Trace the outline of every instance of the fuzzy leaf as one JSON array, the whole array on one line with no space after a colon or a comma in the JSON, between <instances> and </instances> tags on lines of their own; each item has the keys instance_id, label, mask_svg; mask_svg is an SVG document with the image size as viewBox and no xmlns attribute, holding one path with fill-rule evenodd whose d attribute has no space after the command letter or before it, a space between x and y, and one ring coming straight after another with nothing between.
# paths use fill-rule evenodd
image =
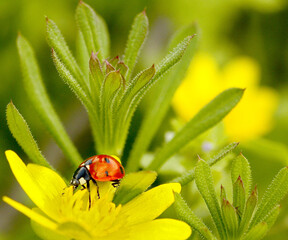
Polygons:
<instances>
[{"instance_id":1,"label":"fuzzy leaf","mask_svg":"<svg viewBox=\"0 0 288 240\"><path fill-rule=\"evenodd\" d=\"M275 177L269 186L267 190L263 196L251 223L250 228L253 227L264 220L267 215L268 214L269 214L288 192L288 167L283 167Z\"/></svg>"},{"instance_id":2,"label":"fuzzy leaf","mask_svg":"<svg viewBox=\"0 0 288 240\"><path fill-rule=\"evenodd\" d=\"M237 210L239 215L241 216L243 213L245 206L246 199L244 185L242 180L240 176L239 176L235 183L233 185L233 205Z\"/></svg>"},{"instance_id":3,"label":"fuzzy leaf","mask_svg":"<svg viewBox=\"0 0 288 240\"><path fill-rule=\"evenodd\" d=\"M195 170L195 180L197 187L209 210L213 220L216 226L221 239L222 239L226 238L226 233L224 223L222 217L220 208L219 204L217 200L216 193L214 187L214 183L209 165L204 161L200 159L197 164Z\"/></svg>"},{"instance_id":4,"label":"fuzzy leaf","mask_svg":"<svg viewBox=\"0 0 288 240\"><path fill-rule=\"evenodd\" d=\"M94 108L87 94L81 87L71 73L61 61L58 56L56 52L52 48L52 57L57 70L64 81L71 89L76 95L83 104L87 109L87 110L92 112L93 114Z\"/></svg>"},{"instance_id":5,"label":"fuzzy leaf","mask_svg":"<svg viewBox=\"0 0 288 240\"><path fill-rule=\"evenodd\" d=\"M102 141L104 142L104 146L103 144L104 149L100 149L98 150L104 152L107 154L118 154L113 148L113 144L112 146L111 142L115 136L114 132L112 115L112 107L113 99L121 85L122 78L121 74L117 71L111 71L106 77L102 84L101 88L100 97L100 105L101 121L104 132Z\"/></svg>"},{"instance_id":6,"label":"fuzzy leaf","mask_svg":"<svg viewBox=\"0 0 288 240\"><path fill-rule=\"evenodd\" d=\"M122 77L121 78L121 74L117 71L111 71L106 77L102 84L101 88L100 99L101 103L99 104L103 107L103 111L107 111L108 109L109 104L110 104L115 93L120 86Z\"/></svg>"},{"instance_id":7,"label":"fuzzy leaf","mask_svg":"<svg viewBox=\"0 0 288 240\"><path fill-rule=\"evenodd\" d=\"M99 56L100 62L109 57L109 53L110 43L108 32L106 24L102 18L88 5L84 2L80 1L78 6L76 10L76 18L79 28L83 35L89 55L93 52L99 52Z\"/></svg>"},{"instance_id":8,"label":"fuzzy leaf","mask_svg":"<svg viewBox=\"0 0 288 240\"><path fill-rule=\"evenodd\" d=\"M235 149L239 144L239 142L233 142L229 144L217 152L214 156L210 158L207 162L209 165L210 166L212 166L222 159Z\"/></svg>"},{"instance_id":9,"label":"fuzzy leaf","mask_svg":"<svg viewBox=\"0 0 288 240\"><path fill-rule=\"evenodd\" d=\"M30 131L29 127L26 122L22 115L19 112L12 102L10 102L7 106L6 112L6 116L8 124L9 129L14 137L17 141L24 151L33 162L37 164L51 168L52 168L50 165L41 153L36 142L33 137Z\"/></svg>"},{"instance_id":10,"label":"fuzzy leaf","mask_svg":"<svg viewBox=\"0 0 288 240\"><path fill-rule=\"evenodd\" d=\"M272 211L264 220L267 224L268 225L268 229L270 229L274 224L277 219L278 216L280 212L280 205L277 205Z\"/></svg>"},{"instance_id":11,"label":"fuzzy leaf","mask_svg":"<svg viewBox=\"0 0 288 240\"><path fill-rule=\"evenodd\" d=\"M189 143L190 141L198 136L222 120L237 104L240 100L244 92L244 89L235 88L231 88L221 93L203 108L178 132L176 134L172 140L167 143L157 152L153 161L147 168L155 170L158 169L174 154Z\"/></svg>"},{"instance_id":12,"label":"fuzzy leaf","mask_svg":"<svg viewBox=\"0 0 288 240\"><path fill-rule=\"evenodd\" d=\"M194 36L188 36L181 42L156 66L156 73L154 77L150 83L150 85L154 84L157 81L164 76L164 74L168 72L175 64L179 62L185 52L191 41Z\"/></svg>"},{"instance_id":13,"label":"fuzzy leaf","mask_svg":"<svg viewBox=\"0 0 288 240\"><path fill-rule=\"evenodd\" d=\"M84 76L81 70L71 52L67 45L67 44L61 32L55 23L51 20L47 18L46 17L47 33L47 39L48 43L57 55L59 59L65 67L70 73L76 81L87 94L89 91L88 85L87 83L88 79L85 80Z\"/></svg>"},{"instance_id":14,"label":"fuzzy leaf","mask_svg":"<svg viewBox=\"0 0 288 240\"><path fill-rule=\"evenodd\" d=\"M117 147L120 151L123 149L132 117L135 111L138 104L138 97L142 90L147 84L155 74L155 68L153 64L151 67L139 73L130 83L126 90L125 90L118 103L114 115L118 118L116 122L116 126L115 128L117 132L116 136L117 142Z\"/></svg>"},{"instance_id":15,"label":"fuzzy leaf","mask_svg":"<svg viewBox=\"0 0 288 240\"><path fill-rule=\"evenodd\" d=\"M68 159L77 167L82 160L80 155L67 134L61 122L52 105L42 81L40 73L33 50L27 40L23 36L19 35L17 39L17 45L19 53L21 65L23 76L24 87L31 102L35 108L41 119L43 123L49 131L65 154Z\"/></svg>"},{"instance_id":16,"label":"fuzzy leaf","mask_svg":"<svg viewBox=\"0 0 288 240\"><path fill-rule=\"evenodd\" d=\"M257 187L255 187L251 194L248 198L246 202L246 206L245 207L244 212L241 217L241 220L239 230L239 234L243 233L241 232L246 232L247 229L252 219L251 218L254 212L256 205L257 205L258 197Z\"/></svg>"},{"instance_id":17,"label":"fuzzy leaf","mask_svg":"<svg viewBox=\"0 0 288 240\"><path fill-rule=\"evenodd\" d=\"M241 179L243 182L244 187L246 194L246 198L247 198L251 190L252 175L251 172L250 165L247 159L241 154L236 158L235 158L233 162L232 163L231 172L231 176L232 184L234 184L241 175Z\"/></svg>"},{"instance_id":18,"label":"fuzzy leaf","mask_svg":"<svg viewBox=\"0 0 288 240\"><path fill-rule=\"evenodd\" d=\"M152 171L142 171L138 172L132 173L126 175L121 182L121 183L114 196L113 202L117 205L122 204L122 205L128 202L143 192L156 180L157 174L156 172Z\"/></svg>"},{"instance_id":19,"label":"fuzzy leaf","mask_svg":"<svg viewBox=\"0 0 288 240\"><path fill-rule=\"evenodd\" d=\"M220 199L222 202L223 203L222 199L223 201L223 199L227 199L226 193L225 189L221 183Z\"/></svg>"},{"instance_id":20,"label":"fuzzy leaf","mask_svg":"<svg viewBox=\"0 0 288 240\"><path fill-rule=\"evenodd\" d=\"M218 151L215 155L210 158L207 162L210 165L208 166L212 166L215 164L220 160L223 159L223 158L237 147L239 143L234 142L226 146L222 149ZM194 180L195 175L195 171L196 170L192 169L183 174L179 177L178 177L174 179L170 181L172 182L177 182L181 184L183 186Z\"/></svg>"},{"instance_id":21,"label":"fuzzy leaf","mask_svg":"<svg viewBox=\"0 0 288 240\"><path fill-rule=\"evenodd\" d=\"M120 137L120 143L117 148L120 153L122 152L127 136L128 128L130 124L133 115L137 107L144 96L156 82L164 76L164 74L168 72L175 64L179 62L183 55L191 40L191 37L188 37L182 41L176 48L174 48L172 52L168 54L166 58L164 58L156 68L157 70L154 76L145 86L141 88L133 98L130 104L129 105L128 110L125 114L124 121L125 125L123 127L123 131Z\"/></svg>"},{"instance_id":22,"label":"fuzzy leaf","mask_svg":"<svg viewBox=\"0 0 288 240\"><path fill-rule=\"evenodd\" d=\"M122 61L119 61L116 66L117 71L119 68L120 73L124 76L125 76L128 70L128 66Z\"/></svg>"},{"instance_id":23,"label":"fuzzy leaf","mask_svg":"<svg viewBox=\"0 0 288 240\"><path fill-rule=\"evenodd\" d=\"M145 10L144 11L138 14L135 18L131 28L126 46L124 53L124 61L127 66L128 66L128 70L126 73L125 78L128 83L129 81L132 73L143 45L145 41L146 37L148 33L149 22L148 21Z\"/></svg>"},{"instance_id":24,"label":"fuzzy leaf","mask_svg":"<svg viewBox=\"0 0 288 240\"><path fill-rule=\"evenodd\" d=\"M168 76L159 80L156 90L160 88L159 94L153 94L153 100L154 98L153 104L145 114L142 122L137 136L132 148L126 167L127 171L136 171L140 164L140 160L143 155L147 150L152 140L164 119L171 105L171 101L175 92L183 79L184 79L186 72L193 56L198 42L196 38L188 47L186 51L183 56L183 58ZM194 25L185 28L177 33L173 38L171 46L171 49L178 45L174 43L174 39L177 39L177 44L180 37L181 37L181 40L188 35L192 35L195 31Z\"/></svg>"},{"instance_id":25,"label":"fuzzy leaf","mask_svg":"<svg viewBox=\"0 0 288 240\"><path fill-rule=\"evenodd\" d=\"M222 201L222 209L223 219L225 223L226 228L229 238L234 239L236 236L238 228L238 218L236 209L230 204L228 200L224 199Z\"/></svg>"},{"instance_id":26,"label":"fuzzy leaf","mask_svg":"<svg viewBox=\"0 0 288 240\"><path fill-rule=\"evenodd\" d=\"M92 52L91 57L89 63L89 70L90 68L89 76L89 80L91 88L91 95L93 99L94 104L98 109L99 105L99 97L102 83L104 80L104 75L102 71L102 69L100 61L95 53Z\"/></svg>"},{"instance_id":27,"label":"fuzzy leaf","mask_svg":"<svg viewBox=\"0 0 288 240\"><path fill-rule=\"evenodd\" d=\"M191 209L190 209L185 201L179 193L174 193L175 197L175 201L173 205L175 209L179 219L187 223L188 224L203 237L206 239L217 239L199 217L197 217Z\"/></svg>"},{"instance_id":28,"label":"fuzzy leaf","mask_svg":"<svg viewBox=\"0 0 288 240\"><path fill-rule=\"evenodd\" d=\"M76 43L76 55L79 66L84 75L84 78L89 79L89 61L90 56L88 53L88 52L84 39L83 34L82 34L79 29L77 32ZM89 87L89 84L88 85Z\"/></svg>"},{"instance_id":29,"label":"fuzzy leaf","mask_svg":"<svg viewBox=\"0 0 288 240\"><path fill-rule=\"evenodd\" d=\"M131 106L134 98L139 91L150 81L155 74L155 68L153 64L150 68L146 69L141 72L130 82L121 99L118 105L119 105L118 108L122 108L118 110L120 110L127 113L129 112L129 106ZM133 110L130 110L130 112L133 112Z\"/></svg>"},{"instance_id":30,"label":"fuzzy leaf","mask_svg":"<svg viewBox=\"0 0 288 240\"><path fill-rule=\"evenodd\" d=\"M259 240L263 238L266 234L268 230L268 226L267 223L263 222L260 222L249 231L242 239L245 240Z\"/></svg>"}]
</instances>

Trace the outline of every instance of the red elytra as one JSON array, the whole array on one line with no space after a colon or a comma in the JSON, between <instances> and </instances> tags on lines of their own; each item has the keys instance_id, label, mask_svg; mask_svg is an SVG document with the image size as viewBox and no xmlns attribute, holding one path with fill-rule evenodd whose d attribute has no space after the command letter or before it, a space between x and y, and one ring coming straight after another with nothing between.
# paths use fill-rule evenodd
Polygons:
<instances>
[{"instance_id":1,"label":"red elytra","mask_svg":"<svg viewBox=\"0 0 288 240\"><path fill-rule=\"evenodd\" d=\"M91 157L83 162L80 166L89 166L88 170L91 176L94 180L101 181L111 181L121 179L124 177L125 173L124 169L120 162L115 159L114 157L107 155L96 155L92 157ZM87 161L88 162L91 161L91 163L87 165Z\"/></svg>"}]
</instances>

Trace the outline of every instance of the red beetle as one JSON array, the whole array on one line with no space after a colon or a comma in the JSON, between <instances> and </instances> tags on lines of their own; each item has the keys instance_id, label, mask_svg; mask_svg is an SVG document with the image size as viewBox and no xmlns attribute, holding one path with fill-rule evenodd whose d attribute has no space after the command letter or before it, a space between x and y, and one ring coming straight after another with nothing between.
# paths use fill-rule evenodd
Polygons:
<instances>
[{"instance_id":1,"label":"red beetle","mask_svg":"<svg viewBox=\"0 0 288 240\"><path fill-rule=\"evenodd\" d=\"M90 188L90 179L97 186L97 190L98 198L100 198L98 186L96 181L111 181L113 186L114 187L118 186L121 179L124 177L125 173L124 169L120 162L113 157L109 155L96 155L89 158L80 164L74 173L69 185L73 185L75 190L80 184L84 189L87 184L87 189L89 193L89 209L91 205Z\"/></svg>"}]
</instances>

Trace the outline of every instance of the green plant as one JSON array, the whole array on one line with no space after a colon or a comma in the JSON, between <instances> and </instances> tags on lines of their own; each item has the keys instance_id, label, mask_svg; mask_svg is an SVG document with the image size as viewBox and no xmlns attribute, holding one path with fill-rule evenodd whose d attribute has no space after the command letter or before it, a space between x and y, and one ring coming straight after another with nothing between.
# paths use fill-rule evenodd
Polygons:
<instances>
[{"instance_id":1,"label":"green plant","mask_svg":"<svg viewBox=\"0 0 288 240\"><path fill-rule=\"evenodd\" d=\"M122 156L133 114L143 97L155 84L166 93L160 92L155 98L155 103L142 121L137 138L130 152L130 156L127 161L126 172L139 170L141 157L147 150L152 140L163 120L169 108L171 99L182 79L194 54L197 40L190 44L196 30L194 25L187 26L176 33L170 43L169 52L163 60L137 74L132 74L148 32L148 21L145 11L138 14L134 20L124 52L123 60L118 57L111 58L108 32L105 22L91 7L81 1L76 10L76 17L79 39L77 46L77 51L80 57L76 60L67 45L57 25L50 19L46 18L47 32L47 39L52 51L52 57L59 74L86 108L89 118L95 143L95 152ZM17 39L17 43L23 75L24 86L32 104L46 127L70 162L77 167L82 158L69 137L52 105L43 83L32 47L24 37L19 35ZM194 117L182 130L178 132L173 140L161 148L148 168L157 169L174 154L190 141L216 124L227 115L240 100L244 90L235 88L226 90L213 100ZM10 103L7 108L7 120L11 132L30 159L36 163L49 166L46 160L39 150L26 122L14 105Z\"/></svg>"},{"instance_id":2,"label":"green plant","mask_svg":"<svg viewBox=\"0 0 288 240\"><path fill-rule=\"evenodd\" d=\"M233 187L233 201L229 201L224 187L221 184L220 205L216 195L213 178L210 170L211 160L206 162L200 158L193 172L193 178L188 179L191 181L195 178L196 185L209 210L211 217L216 228L215 234L210 230L199 217L194 214L180 194L176 193L175 196L176 200L174 206L180 218L189 224L202 238L209 239L254 239L262 239L275 222L280 210L278 203L288 192L288 166L281 169L271 183L260 201L258 201L258 193L256 185L251 192L251 185L252 181L250 165L247 159L241 154L233 160L231 170L231 179ZM177 182L184 181L180 177Z\"/></svg>"}]
</instances>

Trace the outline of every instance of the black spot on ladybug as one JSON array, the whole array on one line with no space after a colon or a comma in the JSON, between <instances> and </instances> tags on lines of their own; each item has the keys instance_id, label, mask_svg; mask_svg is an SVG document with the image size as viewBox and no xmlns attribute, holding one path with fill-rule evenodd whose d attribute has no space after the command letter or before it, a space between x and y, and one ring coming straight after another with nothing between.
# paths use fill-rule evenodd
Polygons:
<instances>
[{"instance_id":1,"label":"black spot on ladybug","mask_svg":"<svg viewBox=\"0 0 288 240\"><path fill-rule=\"evenodd\" d=\"M105 162L108 163L110 163L110 160L107 158L105 158Z\"/></svg>"},{"instance_id":2,"label":"black spot on ladybug","mask_svg":"<svg viewBox=\"0 0 288 240\"><path fill-rule=\"evenodd\" d=\"M121 166L120 168L121 174L124 174L123 168Z\"/></svg>"},{"instance_id":3,"label":"black spot on ladybug","mask_svg":"<svg viewBox=\"0 0 288 240\"><path fill-rule=\"evenodd\" d=\"M109 175L108 171L105 171L106 176L108 177Z\"/></svg>"}]
</instances>

